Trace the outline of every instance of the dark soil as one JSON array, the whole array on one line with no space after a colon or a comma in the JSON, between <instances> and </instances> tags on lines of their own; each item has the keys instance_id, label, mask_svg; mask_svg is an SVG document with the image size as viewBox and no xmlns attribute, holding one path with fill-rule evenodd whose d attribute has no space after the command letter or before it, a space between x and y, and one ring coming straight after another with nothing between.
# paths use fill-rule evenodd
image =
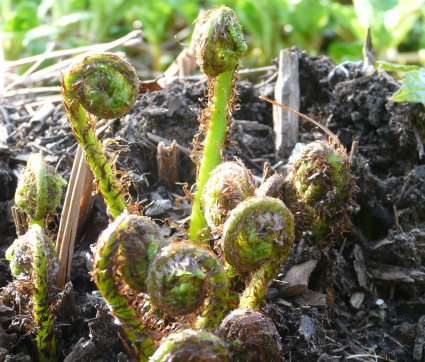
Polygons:
<instances>
[{"instance_id":1,"label":"dark soil","mask_svg":"<svg viewBox=\"0 0 425 362\"><path fill-rule=\"evenodd\" d=\"M425 108L419 104L393 102L390 97L400 87L396 80L384 73L364 74L360 63L337 66L327 57L310 58L304 52L298 52L300 61L301 112L328 126L340 139L349 153L353 141L359 141L358 150L352 164L359 190L357 197L358 208L343 237L326 246L320 247L308 245L308 238L299 238L279 278L283 277L289 266L313 259L317 260L317 265L311 276L307 292L289 298L281 295L278 280L272 284L263 310L272 318L282 339L282 359L293 361L376 361L423 361L425 357L425 167L420 140L425 140ZM182 220L190 214L190 204L185 198L175 207L175 200L184 196L181 184L169 189L162 185L157 175L156 150L157 136L169 141L176 139L181 148L191 150L193 134L198 128L197 116L205 104L205 81L178 81L163 90L141 95L134 108L123 119L110 121L103 137L116 138L116 144L108 147L109 152L121 146L127 149L120 154L117 167L133 176L132 195L156 219ZM108 223L105 207L100 197L96 197L87 225L77 238L70 285L60 293L57 311L58 338L62 359L99 361L126 361L131 359L125 350L104 304L88 274L90 246ZM49 163L57 168L61 175L68 181L76 146L61 104L56 103L47 117L41 121L34 118L23 107L8 103L6 98L1 105L0 121L0 256L16 237L11 209L18 176L29 153L41 151ZM243 79L237 84L240 95L240 109L234 113L234 128L231 137L238 144L227 147L226 154L227 159L240 158L260 180L264 162L268 162L280 171L287 160L277 160L274 155L271 105L259 99L259 94L273 99L273 82L264 82L278 69L252 82ZM21 310L27 301L22 297L21 306L15 305L14 310L0 305L0 361L29 361L34 354L33 334L25 328L25 314ZM195 165L185 152L180 152L178 164L178 181L191 185L195 179ZM300 143L327 138L312 125L302 122ZM6 287L12 280L7 261L0 257L0 287ZM62 212L59 206L50 219L49 227L53 238ZM157 211L151 202L159 199L170 200L167 207ZM165 223L161 223L167 236L177 231Z\"/></svg>"}]
</instances>

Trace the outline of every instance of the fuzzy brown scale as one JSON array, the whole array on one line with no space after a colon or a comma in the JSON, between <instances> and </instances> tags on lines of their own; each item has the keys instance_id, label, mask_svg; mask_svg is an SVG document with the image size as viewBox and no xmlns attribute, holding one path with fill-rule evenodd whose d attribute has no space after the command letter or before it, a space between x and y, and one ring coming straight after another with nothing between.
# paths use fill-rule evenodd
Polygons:
<instances>
[{"instance_id":1,"label":"fuzzy brown scale","mask_svg":"<svg viewBox=\"0 0 425 362\"><path fill-rule=\"evenodd\" d=\"M267 196L276 198L281 199L283 198L284 190L284 179L282 175L278 173L275 173L267 178L256 190L255 193L256 196Z\"/></svg>"},{"instance_id":2,"label":"fuzzy brown scale","mask_svg":"<svg viewBox=\"0 0 425 362\"><path fill-rule=\"evenodd\" d=\"M233 311L225 318L217 329L217 334L227 342L233 355L233 361L238 362L251 362L258 361L281 362L282 346L279 334L272 320L262 312L249 308L247 309L240 309Z\"/></svg>"}]
</instances>

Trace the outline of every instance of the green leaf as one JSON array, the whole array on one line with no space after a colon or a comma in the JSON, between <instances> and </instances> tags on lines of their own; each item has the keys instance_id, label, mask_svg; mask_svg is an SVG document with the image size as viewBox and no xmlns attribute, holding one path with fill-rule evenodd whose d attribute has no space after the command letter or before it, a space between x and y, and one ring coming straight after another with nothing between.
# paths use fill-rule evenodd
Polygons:
<instances>
[{"instance_id":1,"label":"green leaf","mask_svg":"<svg viewBox=\"0 0 425 362\"><path fill-rule=\"evenodd\" d=\"M402 102L406 101L425 104L425 69L420 69L407 72L402 82L402 86L392 97L393 101Z\"/></svg>"},{"instance_id":2,"label":"green leaf","mask_svg":"<svg viewBox=\"0 0 425 362\"><path fill-rule=\"evenodd\" d=\"M414 65L405 65L397 64L381 60L377 61L377 63L378 64L379 64L381 69L388 70L398 71L403 72L407 72L415 70L419 70L422 69L418 66Z\"/></svg>"}]
</instances>

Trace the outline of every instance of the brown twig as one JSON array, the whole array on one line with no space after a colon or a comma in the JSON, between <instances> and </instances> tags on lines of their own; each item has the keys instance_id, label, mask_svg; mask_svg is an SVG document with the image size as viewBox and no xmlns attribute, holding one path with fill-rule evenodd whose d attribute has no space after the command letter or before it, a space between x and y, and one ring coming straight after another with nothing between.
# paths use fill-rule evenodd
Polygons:
<instances>
[{"instance_id":1,"label":"brown twig","mask_svg":"<svg viewBox=\"0 0 425 362\"><path fill-rule=\"evenodd\" d=\"M264 100L275 105L285 109L286 110L291 112L308 121L312 123L316 126L318 127L331 137L335 142L337 146L340 146L340 142L337 136L326 127L321 124L320 123L305 115L292 109L272 100L268 98L263 96L259 96L259 98Z\"/></svg>"},{"instance_id":2,"label":"brown twig","mask_svg":"<svg viewBox=\"0 0 425 362\"><path fill-rule=\"evenodd\" d=\"M84 184L89 181L86 176L90 171L85 162L80 145L77 150L73 165L66 195L57 239L56 250L58 261L59 269L57 277L57 286L62 289L69 278L75 238L77 232L80 210L80 205L84 188Z\"/></svg>"}]
</instances>

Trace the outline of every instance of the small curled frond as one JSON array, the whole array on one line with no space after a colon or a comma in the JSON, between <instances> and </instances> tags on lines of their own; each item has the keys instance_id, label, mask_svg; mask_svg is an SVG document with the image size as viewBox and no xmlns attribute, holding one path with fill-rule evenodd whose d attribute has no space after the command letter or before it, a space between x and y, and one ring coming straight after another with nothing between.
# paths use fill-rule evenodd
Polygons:
<instances>
[{"instance_id":1,"label":"small curled frond","mask_svg":"<svg viewBox=\"0 0 425 362\"><path fill-rule=\"evenodd\" d=\"M193 37L195 45L196 59L198 65L203 73L210 77L215 77L219 74L228 71L233 71L236 67L247 48L244 38L241 26L233 10L224 6L220 6L205 13L202 18L196 20L198 21L197 31Z\"/></svg>"},{"instance_id":2,"label":"small curled frond","mask_svg":"<svg viewBox=\"0 0 425 362\"><path fill-rule=\"evenodd\" d=\"M205 186L201 198L206 220L213 233L217 233L226 220L229 212L237 206L241 202L247 198L254 195L255 186L255 181L250 171L240 162L224 162L216 167L210 174L210 177Z\"/></svg>"},{"instance_id":3,"label":"small curled frond","mask_svg":"<svg viewBox=\"0 0 425 362\"><path fill-rule=\"evenodd\" d=\"M208 248L189 241L173 243L161 250L152 262L148 272L147 289L153 304L171 315L184 315L195 313L199 315L196 326L198 328L214 329L221 319L226 305L228 283L226 274L221 262Z\"/></svg>"},{"instance_id":4,"label":"small curled frond","mask_svg":"<svg viewBox=\"0 0 425 362\"><path fill-rule=\"evenodd\" d=\"M160 233L158 226L148 217L123 213L102 233L98 241L93 266L93 278L99 290L106 301L119 326L125 333L138 358L145 360L152 354L158 341L157 335L153 333L136 312L133 297L141 292L149 296L151 305L159 308L166 313L176 316L192 314L197 317L195 328L214 330L222 318L226 304L228 283L225 271L220 260L206 247L187 241L174 243L167 245Z\"/></svg>"},{"instance_id":5,"label":"small curled frond","mask_svg":"<svg viewBox=\"0 0 425 362\"><path fill-rule=\"evenodd\" d=\"M127 285L139 292L144 292L146 288L146 277L149 264L155 255L165 244L158 228L150 218L136 215L128 215L124 213L115 220L101 235L98 241L94 260L92 276L100 292L108 304L112 314L116 318L116 322L125 333L133 349L141 360L145 361L155 350L155 342L131 306L125 291Z\"/></svg>"},{"instance_id":6,"label":"small curled frond","mask_svg":"<svg viewBox=\"0 0 425 362\"><path fill-rule=\"evenodd\" d=\"M285 180L285 191L283 199L291 209L296 217L297 228L301 231L312 230L315 239L318 243L330 233L339 234L344 228L344 219L347 212L355 206L354 196L356 191L355 178L352 174L345 148L335 146L325 141L315 141L304 146L294 160L291 168Z\"/></svg>"},{"instance_id":7,"label":"small curled frond","mask_svg":"<svg viewBox=\"0 0 425 362\"><path fill-rule=\"evenodd\" d=\"M66 184L65 180L50 166L46 164L41 154L31 154L28 158L26 167L22 171L19 177L18 183L15 195L15 204L29 216L32 222L36 222L43 226L44 220L49 213L53 212L59 203L62 195L62 189Z\"/></svg>"},{"instance_id":8,"label":"small curled frond","mask_svg":"<svg viewBox=\"0 0 425 362\"><path fill-rule=\"evenodd\" d=\"M281 200L271 197L262 197L254 196L240 203L236 208L231 211L227 220L224 225L221 246L224 252L226 262L238 271L244 273L250 273L249 281L239 303L239 308L259 308L267 292L268 286L277 275L281 266L286 259L294 239L294 219L292 213Z\"/></svg>"},{"instance_id":9,"label":"small curled frond","mask_svg":"<svg viewBox=\"0 0 425 362\"><path fill-rule=\"evenodd\" d=\"M132 108L138 96L139 90L139 79L132 65L123 58L114 53L103 53L85 56L82 60L77 62L70 71L64 74L62 78L63 85L65 89L64 92L69 92L68 97L72 97L74 102L77 99L88 112L98 117L105 118L120 118Z\"/></svg>"},{"instance_id":10,"label":"small curled frond","mask_svg":"<svg viewBox=\"0 0 425 362\"><path fill-rule=\"evenodd\" d=\"M288 254L292 242L294 238L294 224L293 215L282 201L271 197L261 197L255 196L245 200L232 210L224 226L221 243L225 256L227 262L239 271L249 271L257 269L263 262L268 261L282 262Z\"/></svg>"},{"instance_id":11,"label":"small curled frond","mask_svg":"<svg viewBox=\"0 0 425 362\"><path fill-rule=\"evenodd\" d=\"M97 138L95 132L95 126L92 115L105 118L113 118L120 117L129 111L136 101L139 90L139 80L134 69L127 61L115 54L106 53L85 56L82 60L74 65L71 70L63 74L61 79L63 103L74 135L84 151L85 157L97 181L99 193L103 196L114 219L127 209L124 195L125 191L116 179L112 168L105 155L102 145Z\"/></svg>"}]
</instances>

